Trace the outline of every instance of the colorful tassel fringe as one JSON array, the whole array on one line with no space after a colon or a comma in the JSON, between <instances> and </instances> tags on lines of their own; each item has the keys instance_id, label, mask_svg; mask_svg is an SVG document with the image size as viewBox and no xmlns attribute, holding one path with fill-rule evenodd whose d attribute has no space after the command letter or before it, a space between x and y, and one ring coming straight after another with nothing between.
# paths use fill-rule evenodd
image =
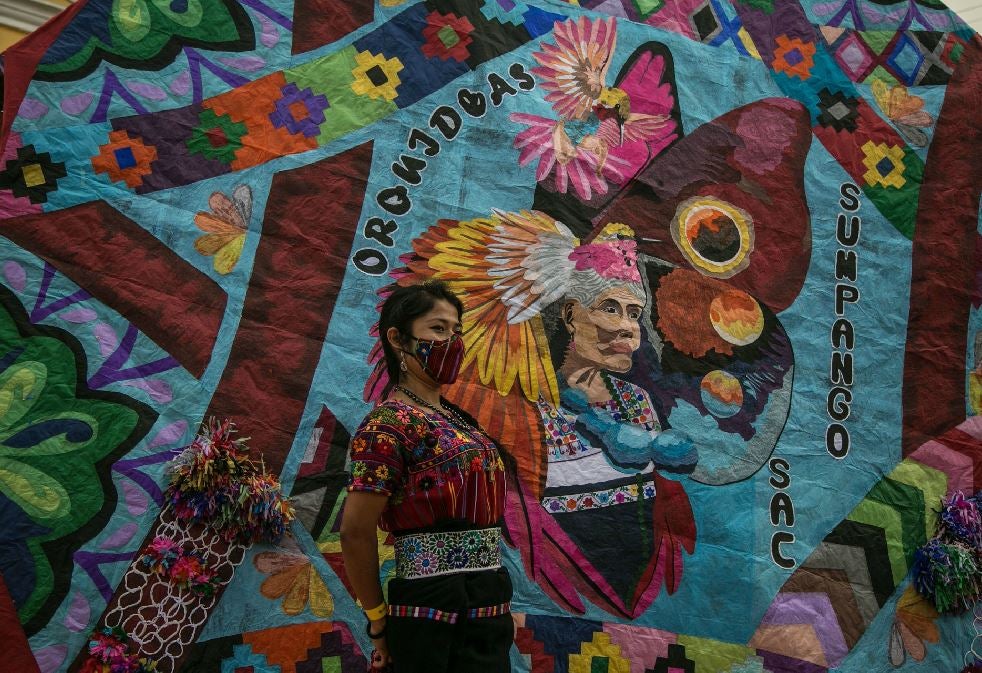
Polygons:
<instances>
[{"instance_id":1,"label":"colorful tassel fringe","mask_svg":"<svg viewBox=\"0 0 982 673\"><path fill-rule=\"evenodd\" d=\"M943 502L943 507L939 516L939 525L950 536L956 539L976 548L982 548L982 516L979 511L978 504L978 498L982 496L982 492L972 497L965 497L961 492L957 492Z\"/></svg>"},{"instance_id":2,"label":"colorful tassel fringe","mask_svg":"<svg viewBox=\"0 0 982 673\"><path fill-rule=\"evenodd\" d=\"M126 636L120 629L104 629L100 632L94 633L88 645L89 654L78 673L155 673L157 669L155 662L130 651L130 646Z\"/></svg>"},{"instance_id":3,"label":"colorful tassel fringe","mask_svg":"<svg viewBox=\"0 0 982 673\"><path fill-rule=\"evenodd\" d=\"M958 492L943 500L935 536L915 552L913 566L913 580L915 588L923 595L933 601L938 612L963 612L971 609L982 597L982 517L979 510L982 492L970 497Z\"/></svg>"},{"instance_id":4,"label":"colorful tassel fringe","mask_svg":"<svg viewBox=\"0 0 982 673\"><path fill-rule=\"evenodd\" d=\"M179 519L204 523L226 539L248 545L257 542L278 542L294 515L292 506L282 494L278 478L265 472L264 466L251 460L244 439L232 439L236 426L229 420L218 422L212 418L191 444L175 460L165 498Z\"/></svg>"},{"instance_id":5,"label":"colorful tassel fringe","mask_svg":"<svg viewBox=\"0 0 982 673\"><path fill-rule=\"evenodd\" d=\"M200 553L186 550L175 541L158 535L154 540L141 560L142 564L148 567L154 572L168 579L171 584L184 588L198 595L211 596L221 584L214 570L207 565Z\"/></svg>"},{"instance_id":6,"label":"colorful tassel fringe","mask_svg":"<svg viewBox=\"0 0 982 673\"><path fill-rule=\"evenodd\" d=\"M977 561L977 551L959 542L944 543L938 538L934 538L915 552L914 567L914 578L915 586L922 595L932 598L938 612L961 612L971 609L974 604L982 595L982 579Z\"/></svg>"}]
</instances>

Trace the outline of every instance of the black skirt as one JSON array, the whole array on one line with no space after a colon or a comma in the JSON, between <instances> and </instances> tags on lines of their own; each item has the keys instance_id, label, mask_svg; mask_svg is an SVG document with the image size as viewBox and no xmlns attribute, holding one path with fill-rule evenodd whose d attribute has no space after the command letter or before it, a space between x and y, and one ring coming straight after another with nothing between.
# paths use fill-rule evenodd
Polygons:
<instances>
[{"instance_id":1,"label":"black skirt","mask_svg":"<svg viewBox=\"0 0 982 673\"><path fill-rule=\"evenodd\" d=\"M394 673L507 673L511 670L509 654L513 640L514 629L511 614L507 612L493 616L472 616L471 611L506 604L512 599L512 583L506 568L459 573L432 577L409 579L392 578L388 587L389 604L395 608L404 607L429 609L428 616L399 616L397 612L388 618L386 637ZM456 615L450 624L451 615Z\"/></svg>"}]
</instances>

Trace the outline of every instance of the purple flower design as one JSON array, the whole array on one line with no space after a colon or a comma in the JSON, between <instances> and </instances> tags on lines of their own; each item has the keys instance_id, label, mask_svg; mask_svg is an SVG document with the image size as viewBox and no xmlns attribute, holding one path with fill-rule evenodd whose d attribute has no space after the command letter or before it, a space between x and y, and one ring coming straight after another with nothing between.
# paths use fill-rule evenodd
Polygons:
<instances>
[{"instance_id":1,"label":"purple flower design","mask_svg":"<svg viewBox=\"0 0 982 673\"><path fill-rule=\"evenodd\" d=\"M274 111L268 116L275 128L285 128L292 134L302 133L306 137L317 136L320 132L320 126L325 120L325 111L330 105L326 97L321 94L316 94L308 87L301 90L293 83L289 83L281 89L281 98L276 101Z\"/></svg>"},{"instance_id":2,"label":"purple flower design","mask_svg":"<svg viewBox=\"0 0 982 673\"><path fill-rule=\"evenodd\" d=\"M431 574L435 572L438 566L438 558L433 554L429 552L422 552L414 561L413 566L414 564L415 573L421 575Z\"/></svg>"}]
</instances>

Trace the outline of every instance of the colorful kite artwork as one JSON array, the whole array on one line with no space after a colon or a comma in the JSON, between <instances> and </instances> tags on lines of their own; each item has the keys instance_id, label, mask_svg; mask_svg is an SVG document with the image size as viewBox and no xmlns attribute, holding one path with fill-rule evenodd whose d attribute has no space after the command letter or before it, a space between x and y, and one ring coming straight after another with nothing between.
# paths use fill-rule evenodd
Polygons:
<instances>
[{"instance_id":1,"label":"colorful kite artwork","mask_svg":"<svg viewBox=\"0 0 982 673\"><path fill-rule=\"evenodd\" d=\"M386 386L375 330L379 302L397 285L442 278L463 299L466 354L460 379L446 392L503 444L509 467L504 556L515 584L513 671L537 673L851 673L960 671L982 657L982 526L976 496L982 489L982 38L937 0L81 0L4 54L0 171L0 643L0 672L93 671L92 650L117 646L166 672L365 672L371 647L339 549L349 436ZM210 419L230 419L263 471L291 500L296 516L281 543L248 545L182 524L166 496L170 463ZM395 573L393 538L379 532L380 580Z\"/></svg>"}]
</instances>

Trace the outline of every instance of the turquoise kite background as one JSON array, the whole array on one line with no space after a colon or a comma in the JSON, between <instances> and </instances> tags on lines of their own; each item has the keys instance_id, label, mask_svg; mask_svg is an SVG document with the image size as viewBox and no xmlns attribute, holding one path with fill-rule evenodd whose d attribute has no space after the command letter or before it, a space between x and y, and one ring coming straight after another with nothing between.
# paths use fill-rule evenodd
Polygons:
<instances>
[{"instance_id":1,"label":"turquoise kite background","mask_svg":"<svg viewBox=\"0 0 982 673\"><path fill-rule=\"evenodd\" d=\"M339 536L349 435L377 397L376 306L392 284L441 277L464 297L468 358L450 396L481 420L514 459L506 520L507 564L515 581L513 670L540 673L737 673L959 671L982 648L973 614L941 615L910 586L913 553L933 535L942 496L982 489L982 244L979 210L982 187L982 39L935 0L409 0L81 0L5 54L0 205L0 631L16 671L78 671L93 630L120 626L161 671L364 671L370 645L341 560ZM615 426L591 430L608 452L624 448L630 426L696 447L695 470L624 468L622 484L598 489L601 473L570 460L586 441L576 418L585 412L559 372L571 348L560 307L587 272L607 291L633 287L646 298L636 317L641 341L622 351L625 367L605 374ZM242 548L179 525L162 505L169 463L208 417L231 419L295 503L297 518L283 543ZM139 561L159 533L200 548L227 583L215 596L190 598L153 581ZM379 534L382 581L394 572L392 541Z\"/></svg>"}]
</instances>

